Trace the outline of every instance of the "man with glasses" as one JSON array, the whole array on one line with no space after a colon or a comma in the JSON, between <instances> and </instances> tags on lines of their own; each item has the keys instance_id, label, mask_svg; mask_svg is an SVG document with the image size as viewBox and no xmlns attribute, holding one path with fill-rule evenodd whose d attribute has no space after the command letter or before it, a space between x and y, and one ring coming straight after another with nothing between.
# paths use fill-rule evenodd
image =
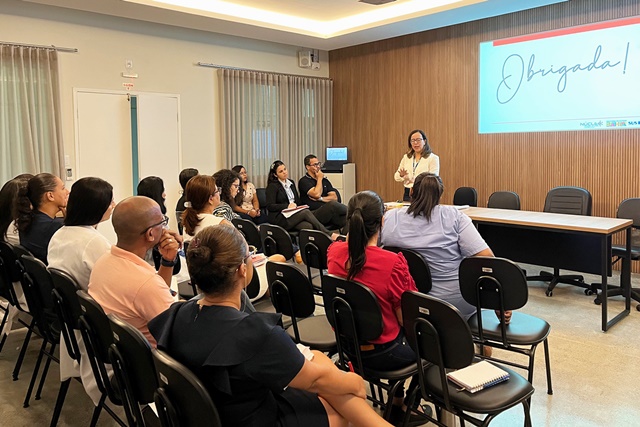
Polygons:
<instances>
[{"instance_id":1,"label":"man with glasses","mask_svg":"<svg viewBox=\"0 0 640 427\"><path fill-rule=\"evenodd\" d=\"M114 313L141 331L154 348L157 344L147 327L148 321L167 309L174 301L169 286L181 243L181 239L178 234L166 228L169 218L163 215L157 202L147 197L135 196L123 200L115 207L112 217L113 226L117 236L117 244L111 247L110 251L98 259L91 273L88 292L101 306L107 314ZM162 257L161 266L157 272L145 259L147 252L156 246Z\"/></svg>"},{"instance_id":2,"label":"man with glasses","mask_svg":"<svg viewBox=\"0 0 640 427\"><path fill-rule=\"evenodd\" d=\"M300 194L300 202L309 206L314 215L325 227L335 230L341 230L341 234L346 234L346 230L342 230L346 223L347 207L338 201L337 191L332 185L330 181L326 178L321 170L322 164L315 155L311 154L304 157L304 163L307 173L299 180L298 187Z\"/></svg>"}]
</instances>

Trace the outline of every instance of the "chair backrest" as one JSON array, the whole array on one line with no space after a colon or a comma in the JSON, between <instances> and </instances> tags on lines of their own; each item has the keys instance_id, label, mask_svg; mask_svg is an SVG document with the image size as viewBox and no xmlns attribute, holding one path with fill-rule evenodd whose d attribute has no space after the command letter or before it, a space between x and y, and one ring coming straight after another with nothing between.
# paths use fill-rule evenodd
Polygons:
<instances>
[{"instance_id":1,"label":"chair backrest","mask_svg":"<svg viewBox=\"0 0 640 427\"><path fill-rule=\"evenodd\" d=\"M362 358L359 345L378 338L383 333L383 321L381 311L376 297L370 289L363 285L331 274L323 276L322 287L322 295L327 318L335 331L340 363L342 367L346 367L346 360L352 360L354 370L362 375L363 371ZM355 361L352 357L355 352Z\"/></svg>"},{"instance_id":2,"label":"chair backrest","mask_svg":"<svg viewBox=\"0 0 640 427\"><path fill-rule=\"evenodd\" d=\"M44 263L38 259L30 255L22 255L20 260L25 269L22 282L22 286L27 303L38 328L45 338L51 342L56 342L59 337L58 332L60 330L58 317L54 306L52 294L53 286L51 277Z\"/></svg>"},{"instance_id":3,"label":"chair backrest","mask_svg":"<svg viewBox=\"0 0 640 427\"><path fill-rule=\"evenodd\" d=\"M24 270L22 263L19 262L14 248L10 243L0 240L0 263L2 263L2 267L0 273L0 287L4 287L3 295L12 305L22 311L28 312L28 308L24 307L20 302L19 295L22 295L23 290L16 291L15 284L20 284L23 278ZM30 251L23 249L27 253Z\"/></svg>"},{"instance_id":4,"label":"chair backrest","mask_svg":"<svg viewBox=\"0 0 640 427\"><path fill-rule=\"evenodd\" d=\"M267 256L271 256L277 254L281 254L288 260L292 259L294 255L293 243L289 234L285 229L279 226L271 224L262 224L260 227L260 236L264 253Z\"/></svg>"},{"instance_id":5,"label":"chair backrest","mask_svg":"<svg viewBox=\"0 0 640 427\"><path fill-rule=\"evenodd\" d=\"M334 188L333 189L333 190L335 193L337 197L337 201L338 203L342 203L342 198L340 193L338 189Z\"/></svg>"},{"instance_id":6,"label":"chair backrest","mask_svg":"<svg viewBox=\"0 0 640 427\"><path fill-rule=\"evenodd\" d=\"M488 208L508 209L515 210L521 210L521 205L519 196L517 193L510 191L496 191L490 195L487 204Z\"/></svg>"},{"instance_id":7,"label":"chair backrest","mask_svg":"<svg viewBox=\"0 0 640 427\"><path fill-rule=\"evenodd\" d=\"M528 288L526 278L521 268L513 262L504 258L478 256L463 259L459 267L459 281L461 294L466 302L476 307L494 310L516 310L524 306L528 299Z\"/></svg>"},{"instance_id":8,"label":"chair backrest","mask_svg":"<svg viewBox=\"0 0 640 427\"><path fill-rule=\"evenodd\" d=\"M318 230L301 230L298 237L302 260L307 267L307 274L310 281L312 280L312 273L311 268L318 269L322 280L323 270L327 269L327 252L329 247L333 242L330 237Z\"/></svg>"},{"instance_id":9,"label":"chair backrest","mask_svg":"<svg viewBox=\"0 0 640 427\"><path fill-rule=\"evenodd\" d=\"M474 356L474 346L471 331L467 323L456 308L452 305L440 299L416 292L404 292L401 300L404 328L408 339L414 349L419 351L422 359L445 368L458 369L468 366L472 361ZM433 326L434 331L428 331L424 324L420 323L418 319L423 319Z\"/></svg>"},{"instance_id":10,"label":"chair backrest","mask_svg":"<svg viewBox=\"0 0 640 427\"><path fill-rule=\"evenodd\" d=\"M385 246L384 249L397 253L402 253L408 264L410 273L416 284L418 290L423 293L428 293L432 287L432 279L429 267L427 261L417 252L413 250L389 246Z\"/></svg>"},{"instance_id":11,"label":"chair backrest","mask_svg":"<svg viewBox=\"0 0 640 427\"><path fill-rule=\"evenodd\" d=\"M121 400L111 385L110 379L105 366L110 363L108 350L113 342L113 336L109 320L100 305L84 291L79 290L76 292L80 304L82 313L78 322L85 346L86 350L86 356L88 357L98 388L102 393L106 393L113 403Z\"/></svg>"},{"instance_id":12,"label":"chair backrest","mask_svg":"<svg viewBox=\"0 0 640 427\"><path fill-rule=\"evenodd\" d=\"M274 306L277 311L288 316L299 318L305 318L313 315L316 306L312 286L308 279L302 272L302 271L291 264L283 262L266 261L266 273L269 285L271 299Z\"/></svg>"},{"instance_id":13,"label":"chair backrest","mask_svg":"<svg viewBox=\"0 0 640 427\"><path fill-rule=\"evenodd\" d=\"M13 287L13 283L11 279L11 269L10 265L14 263L13 258L13 252L11 251L12 257L4 257L4 251L1 250L2 247L0 247L0 297L7 299L11 305L16 306L17 302ZM6 244L6 242L0 242L1 243Z\"/></svg>"},{"instance_id":14,"label":"chair backrest","mask_svg":"<svg viewBox=\"0 0 640 427\"><path fill-rule=\"evenodd\" d=\"M153 354L154 363L157 371L159 387L155 394L155 402L162 427L222 427L218 412L207 390L198 378L187 368L160 350L155 350Z\"/></svg>"},{"instance_id":15,"label":"chair backrest","mask_svg":"<svg viewBox=\"0 0 640 427\"><path fill-rule=\"evenodd\" d=\"M266 188L256 188L256 194L258 199L261 212L261 215L267 215L267 205Z\"/></svg>"},{"instance_id":16,"label":"chair backrest","mask_svg":"<svg viewBox=\"0 0 640 427\"><path fill-rule=\"evenodd\" d=\"M251 282L247 285L245 289L247 296L251 299L256 298L258 295L260 291L260 279L259 275L257 271L254 266L254 269Z\"/></svg>"},{"instance_id":17,"label":"chair backrest","mask_svg":"<svg viewBox=\"0 0 640 427\"><path fill-rule=\"evenodd\" d=\"M545 212L567 214L591 216L592 207L592 198L590 192L584 188L568 186L562 186L551 189L547 194L543 211Z\"/></svg>"},{"instance_id":18,"label":"chair backrest","mask_svg":"<svg viewBox=\"0 0 640 427\"><path fill-rule=\"evenodd\" d=\"M232 221L233 224L243 235L248 244L256 247L258 252L262 252L262 243L259 230L255 223L252 222L252 221L240 218L233 218Z\"/></svg>"},{"instance_id":19,"label":"chair backrest","mask_svg":"<svg viewBox=\"0 0 640 427\"><path fill-rule=\"evenodd\" d=\"M404 292L401 301L403 320L406 335L409 342L416 354L416 361L420 366L424 360L437 366L444 405L447 410L451 411L451 405L445 369L459 369L470 365L474 357L474 345L470 328L457 309L452 305L440 299L416 292ZM424 370L421 366L418 370L419 381L423 397L427 399L427 390Z\"/></svg>"},{"instance_id":20,"label":"chair backrest","mask_svg":"<svg viewBox=\"0 0 640 427\"><path fill-rule=\"evenodd\" d=\"M61 332L70 356L78 362L81 356L74 330L79 329L78 320L81 313L80 306L76 292L78 288L75 280L69 275L63 271L52 268L48 268L50 273L53 285L52 296L55 310L61 323L62 328Z\"/></svg>"},{"instance_id":21,"label":"chair backrest","mask_svg":"<svg viewBox=\"0 0 640 427\"><path fill-rule=\"evenodd\" d=\"M477 192L475 188L471 187L459 187L454 194L453 201L453 205L462 205L477 206Z\"/></svg>"},{"instance_id":22,"label":"chair backrest","mask_svg":"<svg viewBox=\"0 0 640 427\"><path fill-rule=\"evenodd\" d=\"M113 336L113 341L109 350L109 356L119 388L124 408L130 425L145 426L139 405L154 402L154 394L158 386L156 373L150 344L141 332L114 314L108 315Z\"/></svg>"},{"instance_id":23,"label":"chair backrest","mask_svg":"<svg viewBox=\"0 0 640 427\"><path fill-rule=\"evenodd\" d=\"M633 220L633 228L640 228L640 198L629 198L622 201L618 207L617 214L617 218L629 219Z\"/></svg>"}]
</instances>

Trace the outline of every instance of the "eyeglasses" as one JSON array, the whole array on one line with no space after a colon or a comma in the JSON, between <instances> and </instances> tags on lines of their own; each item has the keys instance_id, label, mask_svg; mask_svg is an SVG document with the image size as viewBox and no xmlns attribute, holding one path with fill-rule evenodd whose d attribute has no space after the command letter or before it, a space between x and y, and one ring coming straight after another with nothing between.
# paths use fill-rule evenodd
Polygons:
<instances>
[{"instance_id":1,"label":"eyeglasses","mask_svg":"<svg viewBox=\"0 0 640 427\"><path fill-rule=\"evenodd\" d=\"M309 164L310 167L316 167L321 168L323 164L320 162L312 164Z\"/></svg>"},{"instance_id":2,"label":"eyeglasses","mask_svg":"<svg viewBox=\"0 0 640 427\"><path fill-rule=\"evenodd\" d=\"M212 196L214 196L220 193L220 189L219 188L215 188L217 189L212 193Z\"/></svg>"},{"instance_id":3,"label":"eyeglasses","mask_svg":"<svg viewBox=\"0 0 640 427\"><path fill-rule=\"evenodd\" d=\"M240 184L232 184L232 187L237 188L241 187L240 186Z\"/></svg>"},{"instance_id":4,"label":"eyeglasses","mask_svg":"<svg viewBox=\"0 0 640 427\"><path fill-rule=\"evenodd\" d=\"M416 139L411 139L410 141L411 143L415 143L420 142L424 140L423 138L414 138Z\"/></svg>"},{"instance_id":5,"label":"eyeglasses","mask_svg":"<svg viewBox=\"0 0 640 427\"><path fill-rule=\"evenodd\" d=\"M151 225L143 230L140 234L142 235L146 233L149 229L162 225L163 227L167 225L169 221L169 217L165 215L163 215L163 219L161 222Z\"/></svg>"}]
</instances>

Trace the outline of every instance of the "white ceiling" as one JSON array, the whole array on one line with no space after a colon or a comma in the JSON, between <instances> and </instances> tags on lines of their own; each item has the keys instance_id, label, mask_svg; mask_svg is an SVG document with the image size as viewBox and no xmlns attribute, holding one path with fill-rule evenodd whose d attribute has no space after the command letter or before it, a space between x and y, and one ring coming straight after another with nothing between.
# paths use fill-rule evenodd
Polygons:
<instances>
[{"instance_id":1,"label":"white ceiling","mask_svg":"<svg viewBox=\"0 0 640 427\"><path fill-rule=\"evenodd\" d=\"M357 0L22 0L26 1L175 26L270 41L314 49L331 50L505 14L561 2L569 0L400 0L379 6L362 3Z\"/></svg>"}]
</instances>

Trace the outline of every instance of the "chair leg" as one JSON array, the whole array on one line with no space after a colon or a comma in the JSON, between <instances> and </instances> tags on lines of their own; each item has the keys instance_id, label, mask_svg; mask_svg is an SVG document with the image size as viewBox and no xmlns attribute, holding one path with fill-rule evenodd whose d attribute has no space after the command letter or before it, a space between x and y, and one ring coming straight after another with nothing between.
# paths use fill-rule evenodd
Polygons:
<instances>
[{"instance_id":1,"label":"chair leg","mask_svg":"<svg viewBox=\"0 0 640 427\"><path fill-rule=\"evenodd\" d=\"M550 360L548 344L548 339L549 338L545 339L543 345L544 345L545 361L546 367L547 383L548 389L547 394L552 395L553 393L551 375L550 364Z\"/></svg>"},{"instance_id":2,"label":"chair leg","mask_svg":"<svg viewBox=\"0 0 640 427\"><path fill-rule=\"evenodd\" d=\"M1 341L0 342L0 352L1 352L4 345L6 341L8 335L6 334L4 334Z\"/></svg>"},{"instance_id":3,"label":"chair leg","mask_svg":"<svg viewBox=\"0 0 640 427\"><path fill-rule=\"evenodd\" d=\"M530 406L529 399L527 399L522 402L524 410L525 424L524 422L525 427L530 427L532 426L531 422L530 411Z\"/></svg>"},{"instance_id":4,"label":"chair leg","mask_svg":"<svg viewBox=\"0 0 640 427\"><path fill-rule=\"evenodd\" d=\"M70 378L61 382L58 395L57 397L56 404L54 408L54 412L50 423L50 427L56 427L66 396L71 380Z\"/></svg>"},{"instance_id":5,"label":"chair leg","mask_svg":"<svg viewBox=\"0 0 640 427\"><path fill-rule=\"evenodd\" d=\"M13 373L13 381L18 380L18 376L21 369L22 363L24 359L28 345L30 341L30 338L33 332L33 328L35 324L35 320L32 321L28 327L28 330L23 341L22 347L15 365Z\"/></svg>"},{"instance_id":6,"label":"chair leg","mask_svg":"<svg viewBox=\"0 0 640 427\"><path fill-rule=\"evenodd\" d=\"M4 328L6 323L9 315L9 306L8 304L5 310L5 314L4 314L2 322L0 322L0 330L1 332ZM7 337L7 334L3 334L2 340L0 342L0 352L1 352Z\"/></svg>"},{"instance_id":7,"label":"chair leg","mask_svg":"<svg viewBox=\"0 0 640 427\"><path fill-rule=\"evenodd\" d=\"M36 390L35 400L40 400L42 391L48 372L51 363L55 348L57 344L53 342L48 353L52 356L47 355L47 359L45 365L37 391Z\"/></svg>"},{"instance_id":8,"label":"chair leg","mask_svg":"<svg viewBox=\"0 0 640 427\"><path fill-rule=\"evenodd\" d=\"M104 393L101 397L93 412L92 417L90 424L90 427L95 427L97 423L102 409L105 404L106 399L108 394Z\"/></svg>"},{"instance_id":9,"label":"chair leg","mask_svg":"<svg viewBox=\"0 0 640 427\"><path fill-rule=\"evenodd\" d=\"M47 341L43 339L43 341L36 363L27 392L23 405L24 409L25 408L29 407L29 403L35 384L42 360L44 356L44 352L46 347Z\"/></svg>"}]
</instances>

